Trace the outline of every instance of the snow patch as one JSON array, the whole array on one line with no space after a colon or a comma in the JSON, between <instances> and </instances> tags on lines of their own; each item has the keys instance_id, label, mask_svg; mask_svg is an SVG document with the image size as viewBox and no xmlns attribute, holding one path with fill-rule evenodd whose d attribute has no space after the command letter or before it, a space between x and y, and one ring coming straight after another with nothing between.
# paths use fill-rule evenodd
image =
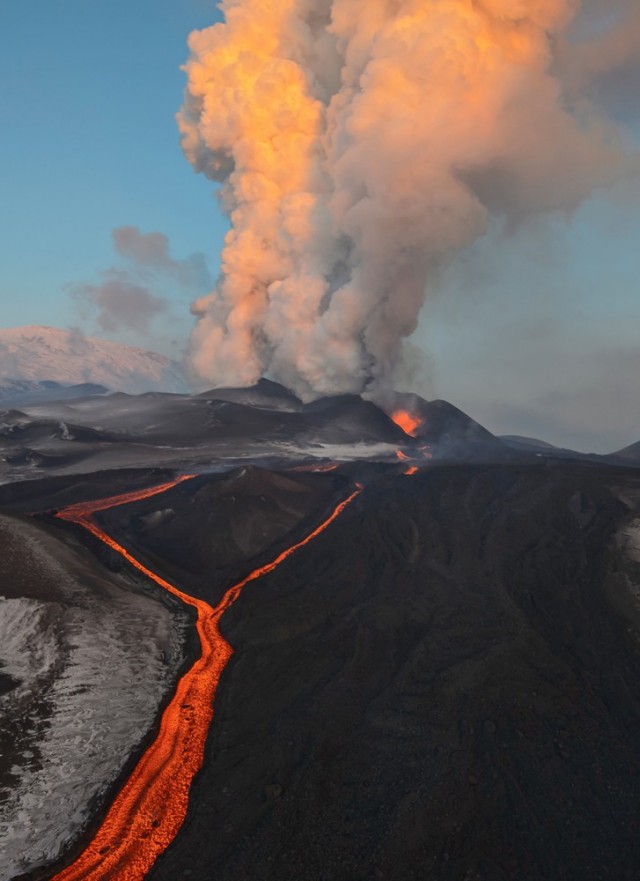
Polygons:
<instances>
[{"instance_id":1,"label":"snow patch","mask_svg":"<svg viewBox=\"0 0 640 881\"><path fill-rule=\"evenodd\" d=\"M54 581L59 601L0 597L0 668L17 682L16 687L0 697L0 724L10 735L12 765L4 792L0 781L0 881L56 860L87 826L92 805L116 779L128 757L148 731L181 657L183 635L166 607L147 597L110 584L103 590L93 590L69 574L28 531L13 523L14 536L22 541L27 565L37 566Z\"/></svg>"},{"instance_id":2,"label":"snow patch","mask_svg":"<svg viewBox=\"0 0 640 881\"><path fill-rule=\"evenodd\" d=\"M151 391L163 391L183 393L188 391L186 378L179 364L157 353L111 341L85 336L77 332L42 326L28 326L18 328L0 329L0 398L12 399L20 390L20 382L37 382L43 385L42 380L71 385L89 383L105 386L110 389L135 394ZM59 396L59 389L51 388L51 397Z\"/></svg>"},{"instance_id":3,"label":"snow patch","mask_svg":"<svg viewBox=\"0 0 640 881\"><path fill-rule=\"evenodd\" d=\"M617 540L618 546L627 557L636 563L640 563L640 520L636 520L629 523L618 533Z\"/></svg>"}]
</instances>

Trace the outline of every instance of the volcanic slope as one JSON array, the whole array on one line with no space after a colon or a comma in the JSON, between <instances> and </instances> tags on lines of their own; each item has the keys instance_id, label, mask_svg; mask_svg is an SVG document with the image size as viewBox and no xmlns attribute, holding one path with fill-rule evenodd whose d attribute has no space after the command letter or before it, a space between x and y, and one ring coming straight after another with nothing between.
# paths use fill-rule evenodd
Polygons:
<instances>
[{"instance_id":1,"label":"volcanic slope","mask_svg":"<svg viewBox=\"0 0 640 881\"><path fill-rule=\"evenodd\" d=\"M217 459L253 459L276 456L299 459L302 452L318 457L339 452L348 459L378 454L393 457L395 449L409 438L381 409L357 396L333 398L303 406L282 388L267 382L248 390L220 390L196 396L151 393L137 396L117 394L7 409L0 414L0 476L5 480L25 479L40 474L79 474L100 470L153 465L186 469L195 464L208 464Z\"/></svg>"},{"instance_id":2,"label":"volcanic slope","mask_svg":"<svg viewBox=\"0 0 640 881\"><path fill-rule=\"evenodd\" d=\"M193 594L210 602L217 602L215 587L223 588L237 579L240 570L244 571L252 560L287 538L295 530L304 532L304 523L313 524L319 514L348 482L324 474L278 473L255 467L245 467L217 477L200 477L177 486L157 498L153 497L119 508L114 508L100 513L99 519L105 530L142 554L151 568L169 575L180 583L185 584Z\"/></svg>"},{"instance_id":3,"label":"volcanic slope","mask_svg":"<svg viewBox=\"0 0 640 881\"><path fill-rule=\"evenodd\" d=\"M215 877L225 881L369 879L564 881L636 879L640 873L640 653L640 630L633 590L640 580L640 566L622 558L613 538L631 514L620 498L640 499L638 472L566 464L540 467L486 466L435 467L411 477L378 476L330 530L245 591L221 624L236 653L222 679L204 767L193 787L187 821L175 842L150 873L152 881Z\"/></svg>"},{"instance_id":4,"label":"volcanic slope","mask_svg":"<svg viewBox=\"0 0 640 881\"><path fill-rule=\"evenodd\" d=\"M429 444L432 449L432 455L437 458L465 460L508 459L512 451L509 446L457 407L444 400L427 401L415 394L407 393L396 393L393 397L393 407L387 408L406 418L399 421L409 422L409 431L419 442Z\"/></svg>"},{"instance_id":5,"label":"volcanic slope","mask_svg":"<svg viewBox=\"0 0 640 881\"><path fill-rule=\"evenodd\" d=\"M130 754L144 738L167 690L171 688L182 660L185 619L180 609L172 611L128 578L106 571L78 541L22 519L1 515L0 520L0 661L5 687L0 690L0 881L8 879L60 857L90 821L96 804L120 775Z\"/></svg>"},{"instance_id":6,"label":"volcanic slope","mask_svg":"<svg viewBox=\"0 0 640 881\"><path fill-rule=\"evenodd\" d=\"M636 467L640 464L640 441L637 442L614 453L611 458Z\"/></svg>"}]
</instances>

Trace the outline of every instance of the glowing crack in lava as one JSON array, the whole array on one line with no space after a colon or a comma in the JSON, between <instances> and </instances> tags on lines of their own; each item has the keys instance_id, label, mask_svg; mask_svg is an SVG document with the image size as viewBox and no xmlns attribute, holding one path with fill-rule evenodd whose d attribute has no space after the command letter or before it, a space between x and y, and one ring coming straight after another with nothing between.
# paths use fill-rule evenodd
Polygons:
<instances>
[{"instance_id":1,"label":"glowing crack in lava","mask_svg":"<svg viewBox=\"0 0 640 881\"><path fill-rule=\"evenodd\" d=\"M418 430L422 424L422 420L405 410L397 410L392 413L390 417L394 423L400 427L406 434L412 437L416 437Z\"/></svg>"},{"instance_id":2,"label":"glowing crack in lava","mask_svg":"<svg viewBox=\"0 0 640 881\"><path fill-rule=\"evenodd\" d=\"M126 782L115 798L92 840L74 862L53 877L51 881L105 881L112 878L121 881L142 881L157 859L173 841L185 819L191 783L202 765L206 739L214 713L213 704L221 674L234 652L219 631L221 615L233 604L247 584L272 571L290 556L325 530L362 491L361 485L336 506L324 521L303 538L229 588L215 608L185 593L147 568L105 532L92 517L94 513L157 495L192 477L185 476L160 486L96 501L71 505L57 514L61 519L81 525L158 585L195 609L197 613L196 627L201 647L201 655L179 681L174 694L162 715L157 735L142 755Z\"/></svg>"}]
</instances>

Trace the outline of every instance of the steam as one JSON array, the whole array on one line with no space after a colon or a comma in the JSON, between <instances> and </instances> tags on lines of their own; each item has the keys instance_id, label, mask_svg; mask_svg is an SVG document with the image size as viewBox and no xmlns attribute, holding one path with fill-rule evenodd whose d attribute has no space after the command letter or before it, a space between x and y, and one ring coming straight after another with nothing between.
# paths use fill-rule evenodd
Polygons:
<instances>
[{"instance_id":1,"label":"steam","mask_svg":"<svg viewBox=\"0 0 640 881\"><path fill-rule=\"evenodd\" d=\"M617 128L584 96L596 76L635 56L616 20L611 38L600 33L595 43L604 55L600 68L566 38L580 6L579 0L279 0L223 0L226 22L191 35L187 95L179 117L184 152L195 169L222 183L221 200L232 221L222 256L222 275L214 291L192 303L198 321L192 336L190 357L194 372L204 381L218 385L251 384L267 372L305 398L341 392L383 391L402 364L402 342L413 333L431 279L450 258L482 235L492 217L513 225L533 214L574 210L596 187L609 184L632 167Z\"/></svg>"}]
</instances>

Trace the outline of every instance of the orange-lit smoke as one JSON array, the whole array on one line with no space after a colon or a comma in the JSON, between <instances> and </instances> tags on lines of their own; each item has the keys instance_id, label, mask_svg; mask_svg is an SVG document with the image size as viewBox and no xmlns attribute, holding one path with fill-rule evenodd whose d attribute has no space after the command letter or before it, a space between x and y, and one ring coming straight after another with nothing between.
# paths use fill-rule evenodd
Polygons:
<instances>
[{"instance_id":1,"label":"orange-lit smoke","mask_svg":"<svg viewBox=\"0 0 640 881\"><path fill-rule=\"evenodd\" d=\"M223 183L221 198L231 220L222 256L222 277L215 291L192 304L198 321L191 340L190 360L194 372L207 384L251 384L266 372L305 397L386 387L401 359L402 340L414 332L430 278L442 263L483 234L492 217L517 222L529 214L573 210L594 188L620 175L631 161L611 122L584 96L574 64L569 63L566 37L581 0L225 0L220 5L227 21L191 35L186 99L179 116L184 152L196 169ZM631 53L603 40L607 68Z\"/></svg>"}]
</instances>

